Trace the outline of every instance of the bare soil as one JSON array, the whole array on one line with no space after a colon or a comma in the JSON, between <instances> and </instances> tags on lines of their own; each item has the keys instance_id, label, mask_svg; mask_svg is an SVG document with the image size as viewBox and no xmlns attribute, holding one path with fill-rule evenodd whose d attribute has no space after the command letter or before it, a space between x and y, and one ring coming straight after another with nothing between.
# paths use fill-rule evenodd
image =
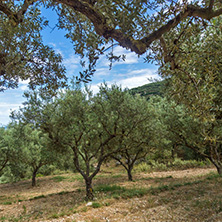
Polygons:
<instances>
[{"instance_id":1,"label":"bare soil","mask_svg":"<svg viewBox=\"0 0 222 222\"><path fill-rule=\"evenodd\" d=\"M90 221L94 222L101 221L124 221L128 222L139 221L160 221L191 222L195 221L218 222L222 222L222 177L212 177L209 180L209 173L215 172L215 169L209 169L193 169L178 171L157 172L149 173L139 173L134 176L134 182L128 182L125 172L121 172L113 170L108 170L102 171L94 181L93 185L96 187L102 184L112 185L114 184L129 189L143 189L156 188L157 193L148 192L140 197L136 196L130 198L114 197L106 196L106 193L96 194L96 201L97 205L92 205L84 200L85 193L84 182L78 174L65 174L57 176L51 176L42 178L38 178L37 187L31 188L31 180L10 184L0 184L0 221L25 221L60 222L64 221L71 222L77 222ZM165 190L158 189L165 186L174 188Z\"/></svg>"}]
</instances>

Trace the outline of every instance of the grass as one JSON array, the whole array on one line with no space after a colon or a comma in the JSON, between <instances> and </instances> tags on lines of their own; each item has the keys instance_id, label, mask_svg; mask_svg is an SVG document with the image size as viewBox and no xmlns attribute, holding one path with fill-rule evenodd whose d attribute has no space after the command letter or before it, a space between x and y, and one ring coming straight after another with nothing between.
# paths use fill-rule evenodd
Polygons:
<instances>
[{"instance_id":1,"label":"grass","mask_svg":"<svg viewBox=\"0 0 222 222\"><path fill-rule=\"evenodd\" d=\"M117 185L100 185L96 187L95 190L95 191L100 192L116 192L116 191L120 192L125 191L125 188Z\"/></svg>"},{"instance_id":2,"label":"grass","mask_svg":"<svg viewBox=\"0 0 222 222\"><path fill-rule=\"evenodd\" d=\"M10 205L14 202L8 201L6 202L1 203L4 205Z\"/></svg>"},{"instance_id":3,"label":"grass","mask_svg":"<svg viewBox=\"0 0 222 222\"><path fill-rule=\"evenodd\" d=\"M69 177L68 180L70 182L80 181L80 182L84 181L83 177L81 175L77 174L74 175Z\"/></svg>"},{"instance_id":4,"label":"grass","mask_svg":"<svg viewBox=\"0 0 222 222\"><path fill-rule=\"evenodd\" d=\"M40 196L36 196L34 197L29 199L30 201L33 200L41 199L42 198L46 198L46 196L44 195L38 195Z\"/></svg>"},{"instance_id":5,"label":"grass","mask_svg":"<svg viewBox=\"0 0 222 222\"><path fill-rule=\"evenodd\" d=\"M203 182L202 180L198 180L198 181L189 182L181 183L177 183L166 185L161 185L154 187L151 186L150 188L127 188L116 185L100 185L95 188L95 192L99 193L100 192L106 193L108 198L112 197L116 199L124 198L122 199L124 199L136 197L141 197L149 193L153 195L156 195L162 192L167 191L174 190L177 188L185 186L189 186Z\"/></svg>"},{"instance_id":6,"label":"grass","mask_svg":"<svg viewBox=\"0 0 222 222\"><path fill-rule=\"evenodd\" d=\"M222 210L222 196L217 194L213 189L220 189L222 177L215 174L209 174L205 176L192 178L174 178L173 173L172 176L139 178L133 184L127 181L122 180L116 180L116 184L114 184L116 178L123 176L119 174L112 175L104 174L94 181L94 190L96 201L92 203L91 208L99 208L104 206L111 207L115 204L116 200L130 202L130 199L136 197L140 198L145 196L146 202L150 204L143 209L147 209L161 205L167 204L168 206L172 206L172 209L176 209L183 203L183 208L185 213L198 215L198 212L205 211L210 215L214 213L219 214ZM86 212L88 213L89 208L84 201L85 193L84 183L73 183L73 190L64 190L47 194L47 192L32 198L19 193L20 196L16 195L0 196L1 203L7 207L7 205L14 205L14 203L23 202L20 206L20 210L16 209L19 205L15 203L15 212L20 212L20 214L12 214L4 215L0 210L0 221L32 221L35 219L57 219L72 214ZM82 176L70 174L65 176L59 175L51 178L51 186L61 180L59 186L61 186L63 182L66 183L71 179L76 182ZM133 212L139 211L142 205L138 204L138 210L136 210L133 203L133 205L126 208ZM200 219L202 215L201 215L196 217ZM108 184L100 185L103 182ZM207 194L210 198L206 198ZM104 210L105 207L100 210Z\"/></svg>"},{"instance_id":7,"label":"grass","mask_svg":"<svg viewBox=\"0 0 222 222\"><path fill-rule=\"evenodd\" d=\"M56 176L52 178L51 179L55 182L59 182L63 181L67 179L68 178L60 175L59 175L57 176Z\"/></svg>"},{"instance_id":8,"label":"grass","mask_svg":"<svg viewBox=\"0 0 222 222\"><path fill-rule=\"evenodd\" d=\"M102 204L97 202L93 202L91 206L93 207L91 208L99 208L103 205Z\"/></svg>"}]
</instances>

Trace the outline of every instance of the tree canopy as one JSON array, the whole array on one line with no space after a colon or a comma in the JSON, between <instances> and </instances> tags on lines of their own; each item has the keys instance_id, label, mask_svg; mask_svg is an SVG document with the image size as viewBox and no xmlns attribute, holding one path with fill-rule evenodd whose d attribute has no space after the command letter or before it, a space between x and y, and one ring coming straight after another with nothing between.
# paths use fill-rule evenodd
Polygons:
<instances>
[{"instance_id":1,"label":"tree canopy","mask_svg":"<svg viewBox=\"0 0 222 222\"><path fill-rule=\"evenodd\" d=\"M176 60L176 55L180 50L179 44L187 39L192 39L192 36L201 33L204 28L209 25L213 18L220 16L222 13L222 3L218 0L190 1L186 0L180 1L169 1L165 0L151 1L142 1L136 0L132 1L106 0L77 0L73 1L63 0L44 1L40 0L26 0L22 1L4 0L0 0L0 15L1 21L0 26L1 32L0 36L1 44L0 53L1 75L1 90L10 87L15 87L19 80L30 79L30 86L48 83L56 83L63 78L64 70L61 64L61 57L55 54L53 50L42 44L40 32L47 23L41 15L41 7L51 8L55 10L59 17L57 26L67 31L66 37L70 39L73 43L75 52L83 58L88 58L88 67L84 72L80 73L80 78L88 82L95 70L96 62L102 54L107 53L107 57L112 61L121 59L121 55L115 55L107 49L117 44L134 52L139 55L145 55L147 61L156 60L169 64L172 69L177 69L179 61ZM86 65L85 61L82 61L82 66Z\"/></svg>"}]
</instances>

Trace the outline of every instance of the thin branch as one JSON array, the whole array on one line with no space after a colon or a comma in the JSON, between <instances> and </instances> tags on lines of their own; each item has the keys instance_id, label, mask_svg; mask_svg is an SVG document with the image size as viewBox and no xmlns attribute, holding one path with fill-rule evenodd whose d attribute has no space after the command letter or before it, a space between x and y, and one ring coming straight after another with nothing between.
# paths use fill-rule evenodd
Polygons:
<instances>
[{"instance_id":1,"label":"thin branch","mask_svg":"<svg viewBox=\"0 0 222 222\"><path fill-rule=\"evenodd\" d=\"M198 98L201 99L200 93L196 82L194 78L187 72L179 67L178 66L178 70L179 70L184 73L186 74L193 84L197 92Z\"/></svg>"},{"instance_id":2,"label":"thin branch","mask_svg":"<svg viewBox=\"0 0 222 222\"><path fill-rule=\"evenodd\" d=\"M4 169L8 162L9 161L7 157L0 168L0 172Z\"/></svg>"},{"instance_id":3,"label":"thin branch","mask_svg":"<svg viewBox=\"0 0 222 222\"><path fill-rule=\"evenodd\" d=\"M97 2L93 0L82 1L80 0L71 1L69 0L53 0L53 2L63 4L70 7L74 10L84 15L93 23L95 30L98 35L102 36L107 39L111 38L117 41L121 46L125 48L130 49L139 55L144 54L150 46L153 41L160 39L162 35L168 32L174 28L182 21L189 17L198 17L204 19L209 20L222 14L222 8L216 9L218 10L213 10L213 6L214 2L213 0L210 1L209 7L205 8L200 8L202 7L192 5L188 5L179 13L172 19L171 19L165 24L161 27L149 34L145 37L141 39L134 39L133 37L126 34L120 29L112 27L108 22L104 14L103 14L93 6ZM21 8L17 13L13 13L4 3L0 2L0 10L4 13L10 18L17 24L21 22L24 14L30 5L36 1L34 0L26 0Z\"/></svg>"},{"instance_id":4,"label":"thin branch","mask_svg":"<svg viewBox=\"0 0 222 222\"><path fill-rule=\"evenodd\" d=\"M1 11L8 16L10 20L11 20L13 25L15 26L17 25L23 21L23 17L26 12L27 11L29 6L33 4L33 3L38 0L25 0L23 4L19 10L17 11L19 12L14 12L9 8L7 4L3 3L4 2L0 1L0 11Z\"/></svg>"},{"instance_id":5,"label":"thin branch","mask_svg":"<svg viewBox=\"0 0 222 222\"><path fill-rule=\"evenodd\" d=\"M162 35L160 38L160 43L162 47L163 51L164 64L165 63L166 63L170 62L170 66L173 71L176 67L176 63L173 56L169 56L171 55L169 54L165 40Z\"/></svg>"},{"instance_id":6,"label":"thin branch","mask_svg":"<svg viewBox=\"0 0 222 222\"><path fill-rule=\"evenodd\" d=\"M208 9L212 10L214 4L214 0L210 0L210 2L208 8Z\"/></svg>"}]
</instances>

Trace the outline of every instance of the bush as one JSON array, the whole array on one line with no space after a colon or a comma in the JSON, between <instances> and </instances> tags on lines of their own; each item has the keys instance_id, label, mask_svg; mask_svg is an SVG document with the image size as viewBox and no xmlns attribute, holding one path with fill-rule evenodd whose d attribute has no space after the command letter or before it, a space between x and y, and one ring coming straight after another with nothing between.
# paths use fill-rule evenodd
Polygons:
<instances>
[{"instance_id":1,"label":"bush","mask_svg":"<svg viewBox=\"0 0 222 222\"><path fill-rule=\"evenodd\" d=\"M174 169L186 169L199 167L203 167L208 166L210 165L208 161L204 161L190 160L182 160L178 158L174 158L176 159L171 163L171 167Z\"/></svg>"},{"instance_id":2,"label":"bush","mask_svg":"<svg viewBox=\"0 0 222 222\"><path fill-rule=\"evenodd\" d=\"M208 161L204 161L190 160L181 160L180 158L176 158L172 161L174 162L165 163L161 163L157 161L149 159L147 162L143 162L135 166L134 169L137 172L143 172L160 171L166 171L171 169L178 170L182 170L191 168L204 167L208 167L212 164Z\"/></svg>"},{"instance_id":3,"label":"bush","mask_svg":"<svg viewBox=\"0 0 222 222\"><path fill-rule=\"evenodd\" d=\"M146 163L147 162L144 162L140 163L134 167L134 171L139 172L150 172L151 170L151 166Z\"/></svg>"}]
</instances>

